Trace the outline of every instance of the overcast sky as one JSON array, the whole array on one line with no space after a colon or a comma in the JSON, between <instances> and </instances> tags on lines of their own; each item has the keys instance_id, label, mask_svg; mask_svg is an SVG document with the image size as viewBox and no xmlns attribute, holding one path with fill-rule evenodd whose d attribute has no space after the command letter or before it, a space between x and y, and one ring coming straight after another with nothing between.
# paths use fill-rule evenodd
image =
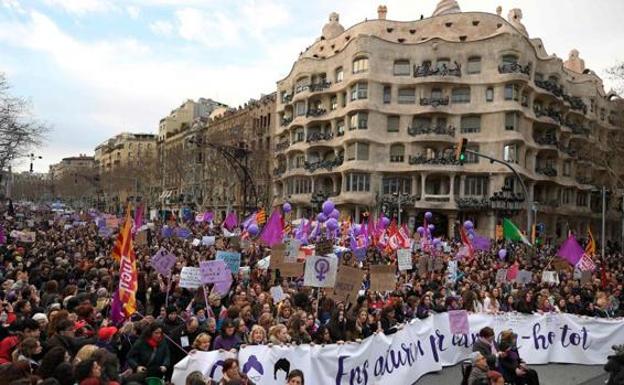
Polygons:
<instances>
[{"instance_id":1,"label":"overcast sky","mask_svg":"<svg viewBox=\"0 0 624 385\"><path fill-rule=\"evenodd\" d=\"M13 93L31 99L36 117L54 127L45 146L37 151L45 158L35 164L36 171L47 171L48 165L57 162L63 157L86 153L92 154L96 145L119 132L157 132L158 120L187 98L209 97L234 106L275 89L275 82L287 74L299 53L318 38L330 12L337 11L345 28L366 18L376 18L377 4L387 4L389 20L414 20L432 13L438 0L396 0L392 1L344 0L287 1L277 0L31 0L0 0L0 72L5 72L13 88ZM623 59L624 23L624 0L458 0L462 10L495 12L496 6L503 5L503 15L516 6L523 10L523 21L531 37L541 37L548 52L566 58L570 49L577 48L588 67L603 75L604 69ZM613 84L605 79L608 88Z\"/></svg>"}]
</instances>

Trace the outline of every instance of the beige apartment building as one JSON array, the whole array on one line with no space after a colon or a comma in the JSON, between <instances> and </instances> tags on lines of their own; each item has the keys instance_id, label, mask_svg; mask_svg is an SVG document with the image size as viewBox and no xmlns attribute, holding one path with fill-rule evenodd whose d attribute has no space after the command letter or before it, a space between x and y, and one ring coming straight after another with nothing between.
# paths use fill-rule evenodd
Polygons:
<instances>
[{"instance_id":1,"label":"beige apartment building","mask_svg":"<svg viewBox=\"0 0 624 385\"><path fill-rule=\"evenodd\" d=\"M157 135L145 133L122 133L105 141L96 147L94 156L98 177L95 181L105 202L105 206L110 210L118 211L123 208L126 200L138 198L152 205L157 199L157 183L160 179L160 173L157 161Z\"/></svg>"},{"instance_id":2,"label":"beige apartment building","mask_svg":"<svg viewBox=\"0 0 624 385\"><path fill-rule=\"evenodd\" d=\"M608 144L623 131L623 105L617 96L604 91L602 80L580 59L578 51L573 50L566 61L548 53L540 38L531 38L522 23L521 9L510 9L504 19L500 6L495 13L462 12L456 1L443 0L431 17L409 22L387 20L387 7L379 6L376 20L367 20L345 29L333 12L320 37L300 55L285 78L277 82L276 118L272 124L275 156L273 170L275 202L291 201L297 215L311 215L313 202L328 195L342 212L358 221L382 211L396 216L400 207L402 222L421 223L424 211L433 211L437 234L453 235L456 221L473 220L479 233L493 236L502 216L510 217L523 229L526 223L526 199L531 203L535 223L543 223L548 237L564 237L569 229L583 235L589 225L599 234L600 186L611 186L614 174L619 177L623 170L610 167L614 150ZM455 160L454 150L460 138L468 138L468 149L512 163L528 187L528 198L523 192L510 170L469 153L463 166ZM621 212L612 194L607 217L607 236L615 239L620 233Z\"/></svg>"},{"instance_id":3,"label":"beige apartment building","mask_svg":"<svg viewBox=\"0 0 624 385\"><path fill-rule=\"evenodd\" d=\"M74 176L74 174L80 174L93 175L95 168L95 160L93 156L88 156L85 154L79 154L78 156L62 158L61 162L49 165L49 178L53 180L59 180L66 176Z\"/></svg>"}]
</instances>

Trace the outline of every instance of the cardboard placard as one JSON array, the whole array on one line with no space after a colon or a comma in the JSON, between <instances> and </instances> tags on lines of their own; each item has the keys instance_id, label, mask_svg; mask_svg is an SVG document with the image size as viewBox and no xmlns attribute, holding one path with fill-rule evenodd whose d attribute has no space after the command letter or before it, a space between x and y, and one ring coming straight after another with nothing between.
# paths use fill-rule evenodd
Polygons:
<instances>
[{"instance_id":1,"label":"cardboard placard","mask_svg":"<svg viewBox=\"0 0 624 385\"><path fill-rule=\"evenodd\" d=\"M499 283L505 283L506 281L507 273L507 269L498 269L496 275L496 282Z\"/></svg>"},{"instance_id":2,"label":"cardboard placard","mask_svg":"<svg viewBox=\"0 0 624 385\"><path fill-rule=\"evenodd\" d=\"M336 278L336 282L332 292L331 296L335 301L355 304L358 296L358 293L362 285L363 275L363 271L358 268L351 267L342 265L339 269Z\"/></svg>"},{"instance_id":3,"label":"cardboard placard","mask_svg":"<svg viewBox=\"0 0 624 385\"><path fill-rule=\"evenodd\" d=\"M327 287L331 288L335 285L338 266L338 259L336 255L329 254L325 256L312 256L308 257L305 264L304 285L314 287Z\"/></svg>"},{"instance_id":4,"label":"cardboard placard","mask_svg":"<svg viewBox=\"0 0 624 385\"><path fill-rule=\"evenodd\" d=\"M235 249L240 249L241 245L241 240L239 236L235 236L230 238L229 246Z\"/></svg>"},{"instance_id":5,"label":"cardboard placard","mask_svg":"<svg viewBox=\"0 0 624 385\"><path fill-rule=\"evenodd\" d=\"M520 270L517 275L516 278L516 282L523 285L526 285L532 282L532 274L530 271L524 270Z\"/></svg>"},{"instance_id":6,"label":"cardboard placard","mask_svg":"<svg viewBox=\"0 0 624 385\"><path fill-rule=\"evenodd\" d=\"M391 291L395 289L396 285L395 266L391 265L372 265L369 267L370 271L370 290L375 291Z\"/></svg>"},{"instance_id":7,"label":"cardboard placard","mask_svg":"<svg viewBox=\"0 0 624 385\"><path fill-rule=\"evenodd\" d=\"M226 263L222 260L211 260L209 261L200 261L199 266L201 278L202 283L206 284L226 281L231 280L231 273Z\"/></svg>"},{"instance_id":8,"label":"cardboard placard","mask_svg":"<svg viewBox=\"0 0 624 385\"><path fill-rule=\"evenodd\" d=\"M200 269L198 267L194 267L184 266L181 271L179 286L183 288L196 289L202 286Z\"/></svg>"},{"instance_id":9,"label":"cardboard placard","mask_svg":"<svg viewBox=\"0 0 624 385\"><path fill-rule=\"evenodd\" d=\"M333 241L324 239L315 244L315 254L319 256L322 256L333 253Z\"/></svg>"},{"instance_id":10,"label":"cardboard placard","mask_svg":"<svg viewBox=\"0 0 624 385\"><path fill-rule=\"evenodd\" d=\"M412 254L410 249L401 249L397 250L397 261L399 270L402 271L410 270L413 268L412 259Z\"/></svg>"},{"instance_id":11,"label":"cardboard placard","mask_svg":"<svg viewBox=\"0 0 624 385\"><path fill-rule=\"evenodd\" d=\"M272 297L275 304L276 304L282 301L285 297L285 295L282 287L278 285L270 288L270 293Z\"/></svg>"},{"instance_id":12,"label":"cardboard placard","mask_svg":"<svg viewBox=\"0 0 624 385\"><path fill-rule=\"evenodd\" d=\"M145 231L139 231L135 236L135 242L137 245L138 246L143 246L147 245L147 232Z\"/></svg>"},{"instance_id":13,"label":"cardboard placard","mask_svg":"<svg viewBox=\"0 0 624 385\"><path fill-rule=\"evenodd\" d=\"M583 286L588 283L591 283L592 281L592 272L590 271L582 271L581 273L581 277L580 282L582 286Z\"/></svg>"},{"instance_id":14,"label":"cardboard placard","mask_svg":"<svg viewBox=\"0 0 624 385\"><path fill-rule=\"evenodd\" d=\"M150 262L151 266L160 274L167 276L169 275L176 261L176 257L165 249L161 248L151 259Z\"/></svg>"},{"instance_id":15,"label":"cardboard placard","mask_svg":"<svg viewBox=\"0 0 624 385\"><path fill-rule=\"evenodd\" d=\"M237 252L217 251L216 256L216 260L223 260L233 274L237 274L240 267L241 261L241 253Z\"/></svg>"}]
</instances>

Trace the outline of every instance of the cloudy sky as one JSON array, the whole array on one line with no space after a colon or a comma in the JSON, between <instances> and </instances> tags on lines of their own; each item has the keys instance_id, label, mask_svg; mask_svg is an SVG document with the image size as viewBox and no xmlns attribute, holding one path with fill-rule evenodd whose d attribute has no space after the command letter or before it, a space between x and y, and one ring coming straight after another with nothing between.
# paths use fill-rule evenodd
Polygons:
<instances>
[{"instance_id":1,"label":"cloudy sky","mask_svg":"<svg viewBox=\"0 0 624 385\"><path fill-rule=\"evenodd\" d=\"M330 12L338 11L342 25L347 27L366 18L375 18L377 4L387 4L389 20L411 20L430 15L438 0L341 0L290 1L275 0L0 0L0 72L6 73L15 94L30 98L36 118L48 123L53 129L44 147L37 151L45 158L35 164L38 171L46 171L49 164L59 161L62 157L92 152L98 143L123 131L156 132L159 119L187 98L209 97L234 106L274 90L276 81L288 73L299 52L316 40ZM462 11L493 11L502 4L504 16L511 7L523 9L523 21L532 37L542 37L548 52L565 58L572 48L578 48L587 65L602 75L605 68L624 58L624 23L620 20L624 13L624 0L459 0Z\"/></svg>"}]
</instances>

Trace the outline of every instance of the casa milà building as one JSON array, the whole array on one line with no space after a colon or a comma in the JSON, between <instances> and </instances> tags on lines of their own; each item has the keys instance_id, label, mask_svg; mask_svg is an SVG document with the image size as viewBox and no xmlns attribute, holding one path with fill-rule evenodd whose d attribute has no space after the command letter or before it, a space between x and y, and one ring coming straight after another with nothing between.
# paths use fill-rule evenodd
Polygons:
<instances>
[{"instance_id":1,"label":"casa mil\u00e0 building","mask_svg":"<svg viewBox=\"0 0 624 385\"><path fill-rule=\"evenodd\" d=\"M387 20L387 7L379 6L376 20L367 20L345 29L333 12L320 37L300 55L285 78L277 82L276 114L272 135L275 156L272 170L276 202L291 202L297 217L310 217L321 200L330 197L343 214L362 222L367 215L397 215L400 207L402 223L420 223L424 211L433 211L437 234L452 235L457 222L472 219L480 233L493 236L502 217L511 217L522 229L526 224L526 199L530 200L534 223L542 224L546 237L563 238L569 229L582 235L590 224L599 232L601 201L598 190L622 171L607 166L616 154L610 143L622 131L623 109L619 96L604 91L602 80L586 66L575 49L566 61L548 53L541 39L531 38L522 23L521 9L508 10L506 19L500 6L495 13L462 12L456 1L441 1L431 17L408 22ZM461 138L468 138L468 149L512 163L528 187L528 198L512 173L506 168L469 153L463 165L455 160L454 149ZM618 238L622 213L612 191L607 212L607 237Z\"/></svg>"}]
</instances>

